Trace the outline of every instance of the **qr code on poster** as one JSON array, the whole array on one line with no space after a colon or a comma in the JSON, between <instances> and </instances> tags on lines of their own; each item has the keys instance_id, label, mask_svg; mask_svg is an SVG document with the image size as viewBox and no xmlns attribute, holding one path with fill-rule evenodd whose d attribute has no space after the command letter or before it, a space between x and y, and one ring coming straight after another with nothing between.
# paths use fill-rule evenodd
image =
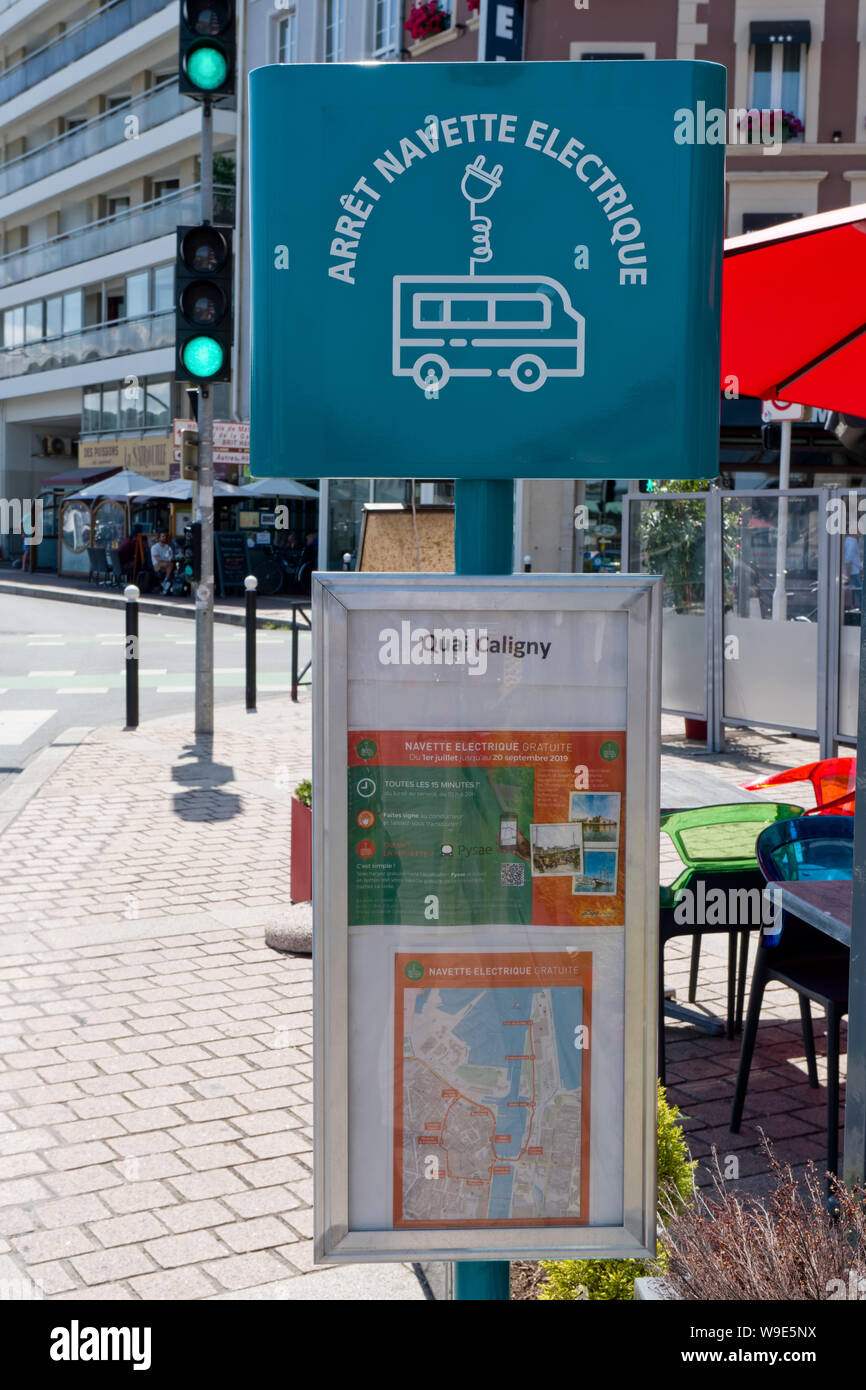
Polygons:
<instances>
[{"instance_id":1,"label":"qr code on poster","mask_svg":"<svg viewBox=\"0 0 866 1390\"><path fill-rule=\"evenodd\" d=\"M522 863L516 863L508 862L500 865L500 876L501 884L505 886L524 886L525 878L525 865Z\"/></svg>"}]
</instances>

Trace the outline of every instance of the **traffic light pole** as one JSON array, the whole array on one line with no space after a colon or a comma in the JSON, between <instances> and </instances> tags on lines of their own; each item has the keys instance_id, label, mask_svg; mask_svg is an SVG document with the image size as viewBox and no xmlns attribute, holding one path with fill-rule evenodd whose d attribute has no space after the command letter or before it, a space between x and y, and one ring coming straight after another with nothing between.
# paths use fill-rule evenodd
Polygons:
<instances>
[{"instance_id":1,"label":"traffic light pole","mask_svg":"<svg viewBox=\"0 0 866 1390\"><path fill-rule=\"evenodd\" d=\"M199 438L196 519L201 525L201 573L195 595L196 650L195 667L195 735L212 735L214 725L213 660L214 557L213 388L203 383L199 390L198 431ZM211 224L213 220L213 133L212 102L203 100L202 108L200 175L201 193L201 222Z\"/></svg>"}]
</instances>

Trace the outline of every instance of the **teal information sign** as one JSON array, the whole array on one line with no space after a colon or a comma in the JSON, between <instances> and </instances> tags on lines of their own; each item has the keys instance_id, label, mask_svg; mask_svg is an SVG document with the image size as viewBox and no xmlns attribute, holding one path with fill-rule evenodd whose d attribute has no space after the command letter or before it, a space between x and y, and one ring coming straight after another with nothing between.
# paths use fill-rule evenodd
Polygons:
<instances>
[{"instance_id":1,"label":"teal information sign","mask_svg":"<svg viewBox=\"0 0 866 1390\"><path fill-rule=\"evenodd\" d=\"M724 145L705 141L709 115L725 108L725 71L718 65L687 61L268 66L251 73L252 323L251 461L256 476L575 477L713 476L718 470L719 333Z\"/></svg>"}]
</instances>

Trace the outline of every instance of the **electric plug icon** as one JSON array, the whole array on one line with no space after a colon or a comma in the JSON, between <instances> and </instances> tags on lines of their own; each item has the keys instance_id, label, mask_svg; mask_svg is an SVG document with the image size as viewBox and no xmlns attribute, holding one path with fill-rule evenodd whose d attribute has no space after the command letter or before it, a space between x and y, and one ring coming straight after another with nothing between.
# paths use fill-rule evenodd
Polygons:
<instances>
[{"instance_id":1,"label":"electric plug icon","mask_svg":"<svg viewBox=\"0 0 866 1390\"><path fill-rule=\"evenodd\" d=\"M501 185L502 166L498 164L488 171L485 167L485 155L479 155L473 163L467 165L461 184L461 190L465 198L474 206L488 200Z\"/></svg>"}]
</instances>

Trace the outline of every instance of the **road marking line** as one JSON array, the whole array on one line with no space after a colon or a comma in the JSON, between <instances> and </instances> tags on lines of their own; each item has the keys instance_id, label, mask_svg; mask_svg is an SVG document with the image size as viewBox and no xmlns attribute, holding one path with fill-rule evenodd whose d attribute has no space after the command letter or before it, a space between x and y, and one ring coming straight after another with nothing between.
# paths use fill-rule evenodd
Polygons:
<instances>
[{"instance_id":1,"label":"road marking line","mask_svg":"<svg viewBox=\"0 0 866 1390\"><path fill-rule=\"evenodd\" d=\"M151 676L160 675L164 675L168 673L167 668L140 668L139 673L141 675L147 675Z\"/></svg>"},{"instance_id":2,"label":"road marking line","mask_svg":"<svg viewBox=\"0 0 866 1390\"><path fill-rule=\"evenodd\" d=\"M183 693L194 692L196 686L192 685L186 685L182 686L160 686L156 688L156 693Z\"/></svg>"},{"instance_id":3,"label":"road marking line","mask_svg":"<svg viewBox=\"0 0 866 1390\"><path fill-rule=\"evenodd\" d=\"M28 678L41 677L72 677L76 675L76 671L71 669L67 670L61 670L35 670L28 672Z\"/></svg>"},{"instance_id":4,"label":"road marking line","mask_svg":"<svg viewBox=\"0 0 866 1390\"><path fill-rule=\"evenodd\" d=\"M62 646L66 644L64 640L36 640L38 641L31 640L27 642L28 647L33 647Z\"/></svg>"},{"instance_id":5,"label":"road marking line","mask_svg":"<svg viewBox=\"0 0 866 1390\"><path fill-rule=\"evenodd\" d=\"M108 693L109 687L91 687L84 686L80 687L61 687L54 692L59 695L70 694L81 694L86 693L91 694L101 694Z\"/></svg>"}]
</instances>

